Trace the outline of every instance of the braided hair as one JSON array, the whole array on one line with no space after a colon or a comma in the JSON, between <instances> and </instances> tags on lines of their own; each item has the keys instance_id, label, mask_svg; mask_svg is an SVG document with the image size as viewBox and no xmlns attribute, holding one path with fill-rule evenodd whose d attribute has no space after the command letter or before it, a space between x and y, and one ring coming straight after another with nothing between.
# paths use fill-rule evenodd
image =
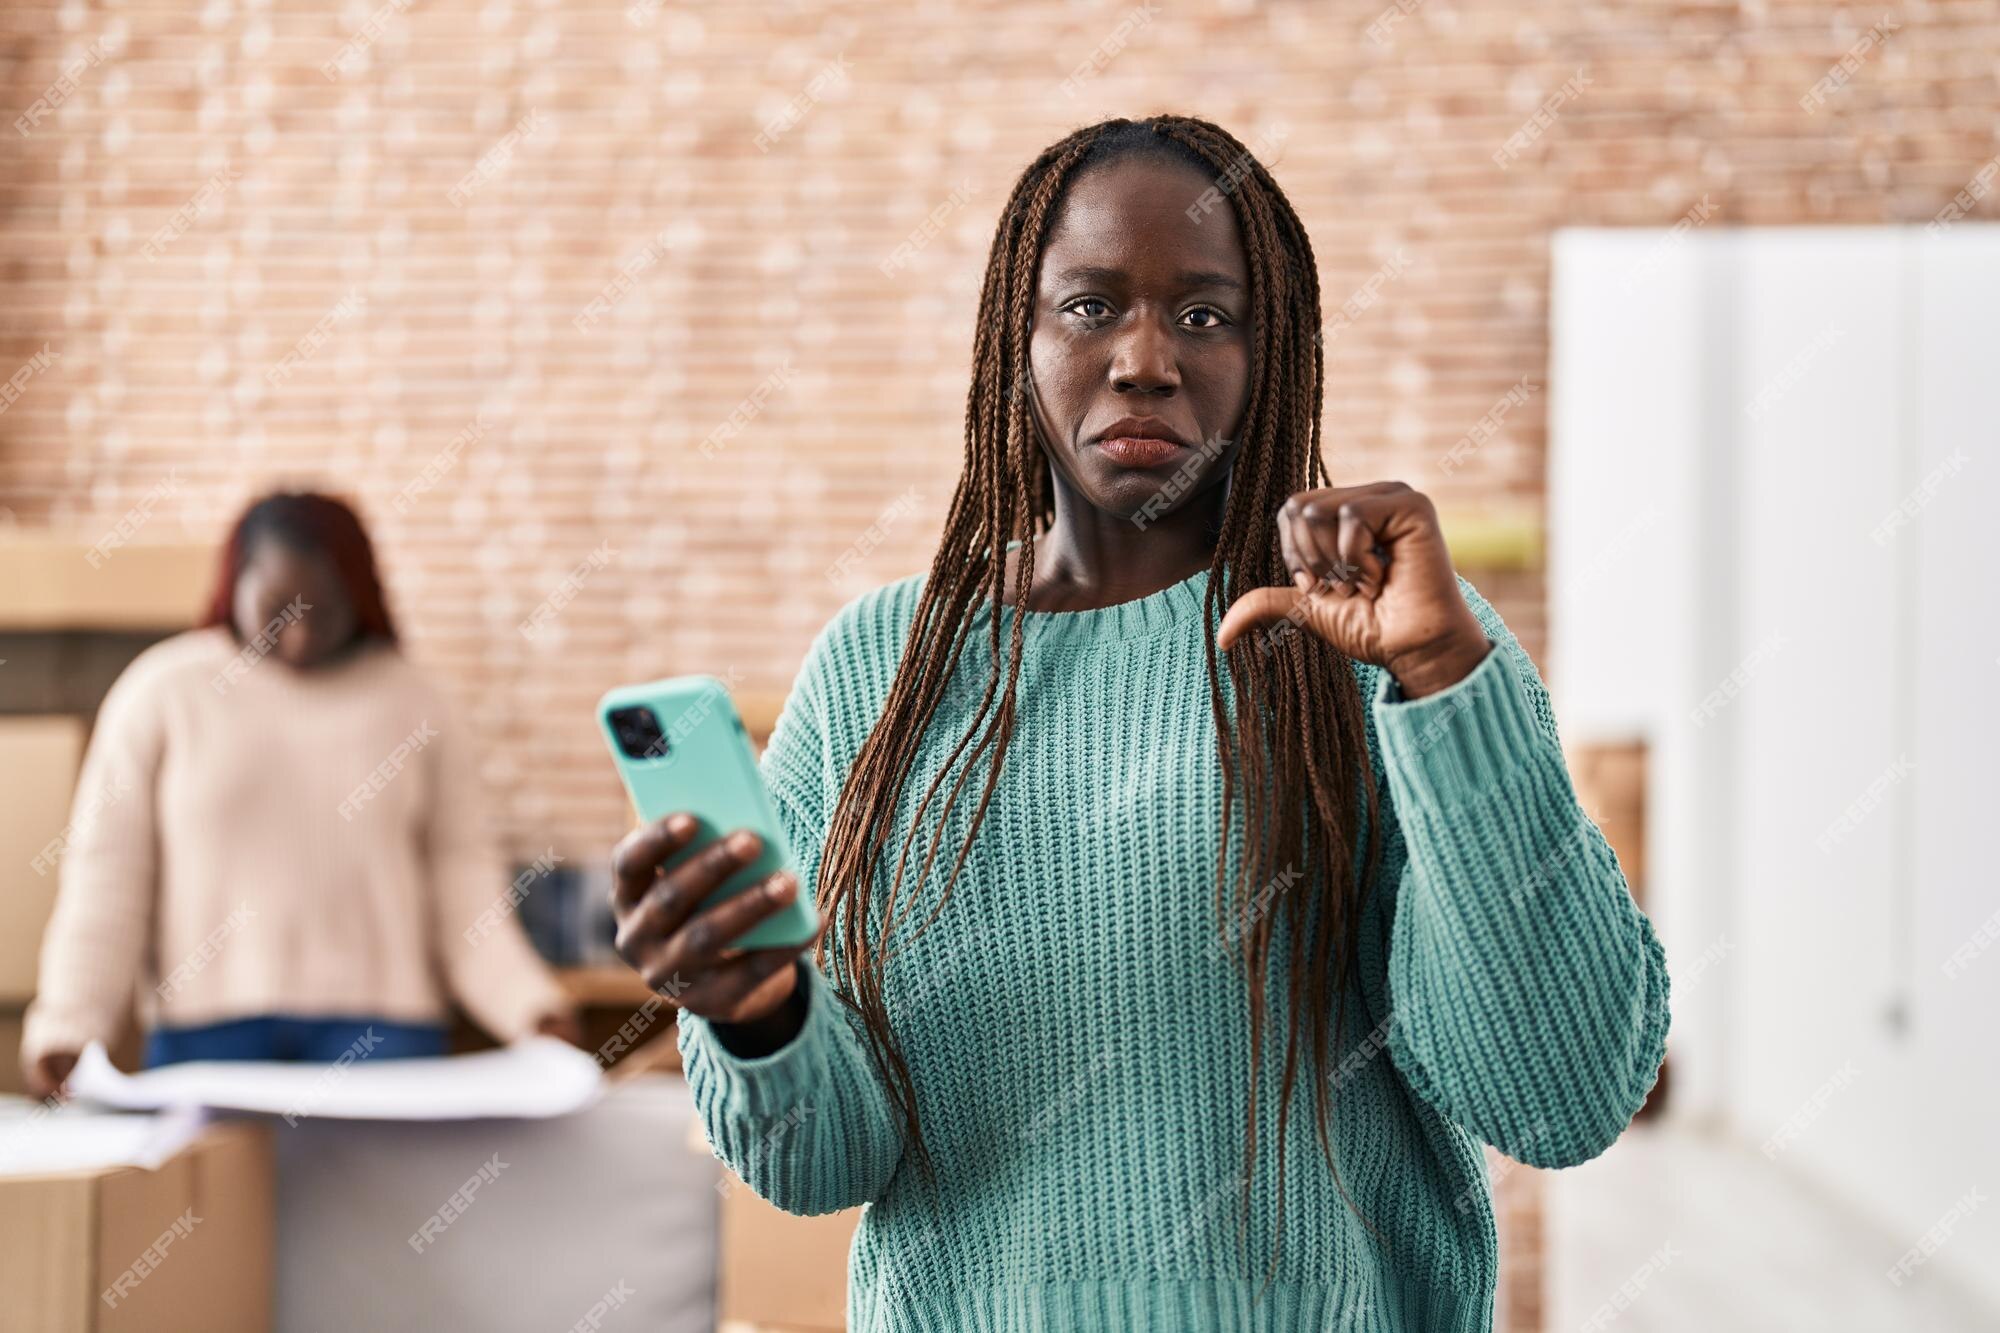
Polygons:
<instances>
[{"instance_id":1,"label":"braided hair","mask_svg":"<svg viewBox=\"0 0 2000 1333\"><path fill-rule=\"evenodd\" d=\"M823 937L817 952L862 1022L870 1049L926 1181L936 1179L918 1120L915 1086L887 1017L884 980L897 926L910 914L938 857L944 824L975 773L984 771L970 825L921 930L942 912L989 804L1014 727L1024 619L1014 614L1003 661L999 615L988 622L989 673L975 711L901 836L885 904L875 911L875 882L899 799L982 606L1004 604L1009 544L1020 544L1012 607L1028 609L1036 537L1054 522L1053 483L1030 412L1029 346L1039 263L1048 232L1070 185L1086 170L1132 154L1184 162L1227 188L1247 253L1253 307L1251 383L1204 598L1206 665L1224 783L1214 897L1226 948L1244 965L1250 1021L1250 1091L1243 1188L1245 1227L1258 1144L1260 1074L1269 1015L1264 983L1280 923L1288 941L1286 1034L1277 1131L1279 1179L1283 1179L1285 1131L1303 1054L1311 1059L1317 1139L1349 1208L1330 1139L1329 1037L1338 1045L1362 901L1379 861L1376 803L1359 682L1348 658L1312 634L1245 637L1226 654L1234 708L1226 710L1214 630L1220 613L1238 590L1289 583L1274 526L1279 509L1293 492L1329 484L1320 445L1324 368L1316 261L1303 225L1267 169L1232 134L1205 120L1169 115L1109 120L1078 130L1043 151L1016 180L996 227L978 305L962 473L882 712L851 765L831 819L818 876L821 907L838 925L838 951ZM1228 869L1233 822L1245 849L1232 884ZM936 822L910 875L926 813L937 808Z\"/></svg>"}]
</instances>

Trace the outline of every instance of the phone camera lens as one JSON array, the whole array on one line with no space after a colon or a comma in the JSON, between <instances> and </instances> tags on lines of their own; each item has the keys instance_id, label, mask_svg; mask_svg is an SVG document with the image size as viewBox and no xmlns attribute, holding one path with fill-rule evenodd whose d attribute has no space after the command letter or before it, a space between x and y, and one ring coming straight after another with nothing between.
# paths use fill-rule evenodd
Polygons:
<instances>
[{"instance_id":1,"label":"phone camera lens","mask_svg":"<svg viewBox=\"0 0 2000 1333\"><path fill-rule=\"evenodd\" d=\"M658 759L668 753L668 743L657 716L650 707L636 706L611 710L609 721L622 753L632 759Z\"/></svg>"}]
</instances>

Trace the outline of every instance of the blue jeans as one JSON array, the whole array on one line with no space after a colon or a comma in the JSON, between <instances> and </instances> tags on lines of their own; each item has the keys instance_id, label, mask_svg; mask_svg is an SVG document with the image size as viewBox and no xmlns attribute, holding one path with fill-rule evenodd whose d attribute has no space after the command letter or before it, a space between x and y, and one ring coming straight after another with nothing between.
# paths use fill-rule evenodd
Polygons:
<instances>
[{"instance_id":1,"label":"blue jeans","mask_svg":"<svg viewBox=\"0 0 2000 1333\"><path fill-rule=\"evenodd\" d=\"M363 1052L371 1060L444 1055L447 1034L441 1025L395 1023L364 1017L307 1018L270 1015L190 1027L163 1027L152 1030L147 1039L143 1064L148 1068L189 1061L216 1060L289 1061L330 1063L366 1039Z\"/></svg>"}]
</instances>

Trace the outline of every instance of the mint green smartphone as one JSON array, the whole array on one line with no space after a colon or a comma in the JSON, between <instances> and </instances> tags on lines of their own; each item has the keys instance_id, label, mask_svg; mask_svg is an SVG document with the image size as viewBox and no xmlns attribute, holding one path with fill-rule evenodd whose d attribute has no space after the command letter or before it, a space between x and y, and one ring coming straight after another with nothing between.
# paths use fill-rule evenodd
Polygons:
<instances>
[{"instance_id":1,"label":"mint green smartphone","mask_svg":"<svg viewBox=\"0 0 2000 1333\"><path fill-rule=\"evenodd\" d=\"M703 910L792 865L790 850L779 825L746 732L723 682L711 676L689 676L612 689L598 702L598 718L631 801L641 820L651 822L680 810L697 817L700 827L692 844L668 863L669 867L736 828L749 828L763 840L763 854L703 901ZM820 923L802 888L798 897L732 942L738 948L801 947L810 940Z\"/></svg>"}]
</instances>

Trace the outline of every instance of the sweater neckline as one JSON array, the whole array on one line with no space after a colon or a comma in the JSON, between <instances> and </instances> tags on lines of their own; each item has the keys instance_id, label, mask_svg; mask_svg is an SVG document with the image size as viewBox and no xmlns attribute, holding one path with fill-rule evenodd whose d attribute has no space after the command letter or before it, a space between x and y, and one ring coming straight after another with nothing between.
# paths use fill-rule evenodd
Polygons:
<instances>
[{"instance_id":1,"label":"sweater neckline","mask_svg":"<svg viewBox=\"0 0 2000 1333\"><path fill-rule=\"evenodd\" d=\"M212 638L211 650L220 663L241 658L249 669L243 673L242 680L255 678L262 685L289 692L322 692L339 688L353 680L365 678L381 666L399 660L400 654L394 646L380 639L372 639L356 646L338 661L300 670L280 661L265 661L270 649L254 652L252 646L239 641L230 626L218 625L193 632L209 634Z\"/></svg>"},{"instance_id":2,"label":"sweater neckline","mask_svg":"<svg viewBox=\"0 0 2000 1333\"><path fill-rule=\"evenodd\" d=\"M1190 619L1199 618L1203 608L1209 571L1205 568L1176 583L1145 596L1103 607L1068 611L1017 611L1010 604L1001 608L1002 633L1010 632L1014 615L1023 615L1023 643L1041 647L1059 644L1091 644L1157 636Z\"/></svg>"}]
</instances>

